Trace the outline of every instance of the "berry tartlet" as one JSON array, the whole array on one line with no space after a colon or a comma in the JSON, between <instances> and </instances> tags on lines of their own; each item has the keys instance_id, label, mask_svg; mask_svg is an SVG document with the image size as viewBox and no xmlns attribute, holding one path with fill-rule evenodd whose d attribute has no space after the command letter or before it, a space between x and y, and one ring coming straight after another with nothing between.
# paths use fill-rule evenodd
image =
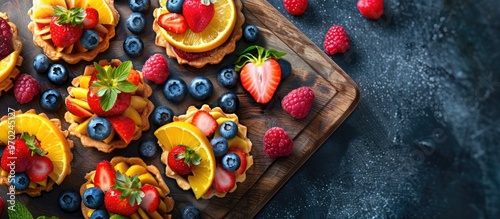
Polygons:
<instances>
[{"instance_id":1,"label":"berry tartlet","mask_svg":"<svg viewBox=\"0 0 500 219\"><path fill-rule=\"evenodd\" d=\"M69 96L65 100L65 104L68 111L65 114L65 119L70 125L68 129L70 134L79 138L83 146L88 147L94 147L100 151L108 153L117 148L124 148L133 140L139 139L144 131L148 130L150 126L148 118L154 108L153 103L148 99L152 94L152 89L144 80L140 71L135 70L130 61L121 62L119 59L114 59L109 62L105 60L90 65L85 68L83 75L77 77L72 80L72 86L68 87Z\"/></svg>"},{"instance_id":2,"label":"berry tartlet","mask_svg":"<svg viewBox=\"0 0 500 219\"><path fill-rule=\"evenodd\" d=\"M214 196L223 197L229 192L233 192L237 188L236 182L243 182L246 178L246 172L253 164L253 158L250 154L252 143L247 137L247 127L239 123L237 114L226 114L219 107L211 108L206 104L199 109L193 106L189 107L186 114L174 117L174 121L159 128L154 132L163 151L161 161L166 164L166 176L176 180L178 186L185 190L192 189L196 198L208 199Z\"/></svg>"},{"instance_id":3,"label":"berry tartlet","mask_svg":"<svg viewBox=\"0 0 500 219\"><path fill-rule=\"evenodd\" d=\"M114 5L114 0L33 0L33 7L27 12L31 20L28 26L29 30L33 33L33 41L35 45L41 47L46 55L53 60L63 59L68 63L73 64L82 60L91 61L100 53L108 49L110 41L115 35L115 28L119 21L119 14Z\"/></svg>"},{"instance_id":4,"label":"berry tartlet","mask_svg":"<svg viewBox=\"0 0 500 219\"><path fill-rule=\"evenodd\" d=\"M242 36L242 25L244 24L245 18L242 12L242 4L240 0L185 0L182 5L172 6L169 11L166 0L160 0L160 7L155 9L153 13L154 18L153 29L156 33L156 45L166 48L166 55L177 60L179 64L187 64L195 67L200 68L208 64L218 64L228 54L232 53L235 49L236 43Z\"/></svg>"},{"instance_id":5,"label":"berry tartlet","mask_svg":"<svg viewBox=\"0 0 500 219\"><path fill-rule=\"evenodd\" d=\"M13 81L20 72L16 66L21 66L23 59L20 55L22 48L22 42L18 35L18 31L17 27L13 22L9 22L9 18L7 14L0 12L0 95L5 91L7 91L13 87L14 83Z\"/></svg>"},{"instance_id":6,"label":"berry tartlet","mask_svg":"<svg viewBox=\"0 0 500 219\"><path fill-rule=\"evenodd\" d=\"M142 159L135 157L131 158L119 157L114 157L110 161L104 160L100 162L96 165L96 169L86 174L85 179L88 181L80 187L80 195L83 197L81 207L84 218L107 218L94 216L92 214L104 214L109 216L117 214L131 218L171 218L171 212L174 206L174 200L169 195L170 191L167 185L164 181L158 169L152 165L146 165ZM98 211L106 211L104 213Z\"/></svg>"},{"instance_id":7,"label":"berry tartlet","mask_svg":"<svg viewBox=\"0 0 500 219\"><path fill-rule=\"evenodd\" d=\"M73 142L67 139L68 131L61 131L61 121L58 119L49 119L44 113L36 114L35 110L29 110L23 113L20 111L9 111L9 114L1 118L0 127L0 144L5 146L1 161L0 180L0 185L4 185L9 186L9 192L14 190L16 194L25 193L33 197L41 195L42 191L48 192L52 190L54 184L61 184L67 175L71 173L71 168L70 164L73 158L71 150L73 146Z\"/></svg>"}]
</instances>

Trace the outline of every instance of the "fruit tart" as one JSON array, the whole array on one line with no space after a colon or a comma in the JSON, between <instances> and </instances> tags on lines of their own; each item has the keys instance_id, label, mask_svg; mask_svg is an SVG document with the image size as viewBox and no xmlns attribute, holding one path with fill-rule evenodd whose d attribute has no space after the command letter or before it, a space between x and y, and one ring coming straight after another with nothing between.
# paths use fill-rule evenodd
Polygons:
<instances>
[{"instance_id":1,"label":"fruit tart","mask_svg":"<svg viewBox=\"0 0 500 219\"><path fill-rule=\"evenodd\" d=\"M242 4L240 0L195 0L175 1L179 3L167 4L167 0L159 0L160 7L155 9L153 13L154 18L153 29L156 33L156 37L155 41L156 45L166 48L166 52L169 57L176 59L181 64L187 64L195 67L200 68L208 64L219 64L225 55L232 53L235 49L236 43L242 36L242 25L244 24L245 18L242 12Z\"/></svg>"},{"instance_id":2,"label":"fruit tart","mask_svg":"<svg viewBox=\"0 0 500 219\"><path fill-rule=\"evenodd\" d=\"M34 44L42 48L44 52L50 59L55 60L62 59L71 64L77 63L81 60L92 61L99 53L108 49L110 41L115 35L115 28L119 21L119 15L114 6L114 0L33 0L33 7L27 12L31 20L28 26L33 35Z\"/></svg>"},{"instance_id":3,"label":"fruit tart","mask_svg":"<svg viewBox=\"0 0 500 219\"><path fill-rule=\"evenodd\" d=\"M58 119L49 119L44 113L36 114L35 110L29 110L23 113L9 109L9 114L1 118L0 127L0 145L4 145L5 147L1 160L0 181L0 185L4 185L9 186L9 194L18 194L25 193L33 197L41 195L42 191L50 192L55 184L61 184L67 175L71 173L71 168L70 164L73 158L71 151L73 145L73 141L67 139L68 131L61 131L61 121Z\"/></svg>"},{"instance_id":4,"label":"fruit tart","mask_svg":"<svg viewBox=\"0 0 500 219\"><path fill-rule=\"evenodd\" d=\"M247 127L239 123L237 114L226 114L219 107L211 108L206 104L199 109L193 106L189 107L186 114L174 117L174 121L159 128L154 132L163 151L161 161L167 165L165 173L167 177L175 179L179 187L185 190L192 189L196 198L208 199L214 196L223 197L229 192L233 192L236 188L236 182L243 182L246 178L246 172L253 164L253 158L250 154L252 143L247 137Z\"/></svg>"},{"instance_id":5,"label":"fruit tart","mask_svg":"<svg viewBox=\"0 0 500 219\"><path fill-rule=\"evenodd\" d=\"M85 179L88 181L80 187L80 195L83 197L81 207L84 218L109 218L102 215L106 215L110 216L116 214L128 217L132 219L139 218L169 218L174 205L174 200L168 195L170 191L167 185L163 180L159 170L153 165L147 165L139 158L113 157L111 161L103 160L96 165L96 169L86 174Z\"/></svg>"},{"instance_id":6,"label":"fruit tart","mask_svg":"<svg viewBox=\"0 0 500 219\"><path fill-rule=\"evenodd\" d=\"M21 66L23 59L20 55L22 48L22 42L18 35L18 31L17 27L13 22L9 22L9 18L7 14L0 12L0 96L3 91L7 91L14 86L13 81L20 72L15 66Z\"/></svg>"},{"instance_id":7,"label":"fruit tart","mask_svg":"<svg viewBox=\"0 0 500 219\"><path fill-rule=\"evenodd\" d=\"M153 103L148 99L152 94L152 89L144 80L140 71L134 69L131 61L122 62L118 59L114 59L109 62L105 60L100 61L86 67L84 71L83 75L77 77L72 80L72 86L68 87L69 96L65 100L65 104L68 111L65 114L65 119L70 125L68 129L71 134L80 138L82 145L86 147L94 147L103 152L108 153L117 148L124 148L133 140L139 139L144 131L148 130L150 126L148 118L154 108Z\"/></svg>"}]
</instances>

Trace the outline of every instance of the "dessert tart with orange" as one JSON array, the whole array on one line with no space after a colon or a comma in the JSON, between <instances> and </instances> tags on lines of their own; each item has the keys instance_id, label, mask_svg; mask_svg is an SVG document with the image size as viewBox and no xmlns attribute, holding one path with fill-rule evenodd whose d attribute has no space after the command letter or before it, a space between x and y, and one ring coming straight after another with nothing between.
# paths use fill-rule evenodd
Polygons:
<instances>
[{"instance_id":1,"label":"dessert tart with orange","mask_svg":"<svg viewBox=\"0 0 500 219\"><path fill-rule=\"evenodd\" d=\"M96 165L96 169L86 174L85 179L88 181L80 187L80 194L82 197L82 202L81 207L84 218L97 218L92 214L104 214L97 211L105 211L107 215L111 216L116 214L133 219L146 218L171 218L171 212L174 206L174 200L169 195L170 191L167 185L164 181L158 169L152 165L146 165L142 159L135 157L130 158L122 157L114 157L110 161L104 160L100 162Z\"/></svg>"},{"instance_id":2,"label":"dessert tart with orange","mask_svg":"<svg viewBox=\"0 0 500 219\"><path fill-rule=\"evenodd\" d=\"M52 190L54 184L61 184L67 175L71 173L71 168L70 164L73 158L71 151L73 145L73 141L67 139L68 131L61 131L61 121L58 119L50 119L43 113L38 114L33 110L29 110L25 112L9 110L9 114L1 118L0 125L0 144L5 146L4 152L1 160L0 181L0 185L9 186L9 193L14 192L17 194L25 193L33 197L41 195L42 191L48 192Z\"/></svg>"},{"instance_id":3,"label":"dessert tart with orange","mask_svg":"<svg viewBox=\"0 0 500 219\"><path fill-rule=\"evenodd\" d=\"M17 26L13 23L9 21L8 14L0 12L0 96L3 91L7 91L13 87L14 83L13 81L20 72L16 66L21 66L23 59L20 55L22 48L22 42L19 37L18 32Z\"/></svg>"},{"instance_id":4,"label":"dessert tart with orange","mask_svg":"<svg viewBox=\"0 0 500 219\"><path fill-rule=\"evenodd\" d=\"M68 63L73 64L82 60L91 61L100 53L108 49L110 43L110 39L115 36L115 28L119 21L119 14L114 5L114 0L33 0L33 5L28 12L31 21L28 26L33 35L33 41L35 45L41 47L43 51L50 59L55 60L63 59Z\"/></svg>"},{"instance_id":5,"label":"dessert tart with orange","mask_svg":"<svg viewBox=\"0 0 500 219\"><path fill-rule=\"evenodd\" d=\"M244 24L245 18L242 12L242 4L240 0L186 0L183 2L182 9L167 9L167 0L159 0L160 7L155 9L153 13L154 18L153 29L156 34L155 44L165 48L168 56L177 60L179 64L187 64L195 67L200 68L208 64L219 64L225 56L233 52L236 47L236 43L242 36L242 25Z\"/></svg>"},{"instance_id":6,"label":"dessert tart with orange","mask_svg":"<svg viewBox=\"0 0 500 219\"><path fill-rule=\"evenodd\" d=\"M137 140L142 136L142 132L148 130L150 126L148 118L154 108L153 103L148 99L152 94L152 89L144 80L140 71L134 69L131 61L122 62L116 58L110 61L102 60L86 67L82 75L77 77L72 80L72 86L68 87L69 96L66 97L65 104L68 111L65 114L65 119L70 125L68 129L70 134L79 138L83 146L88 147L93 147L100 151L108 153L117 148L124 148L133 140Z\"/></svg>"},{"instance_id":7,"label":"dessert tart with orange","mask_svg":"<svg viewBox=\"0 0 500 219\"><path fill-rule=\"evenodd\" d=\"M243 182L246 178L246 172L253 164L253 158L251 154L252 143L247 137L247 127L239 123L237 115L225 113L219 107L211 108L206 104L199 109L193 106L189 107L186 114L174 117L174 121L159 128L154 132L163 151L161 161L166 164L166 176L176 180L178 186L185 190L192 190L196 198L208 199L214 196L223 197L229 192L233 192L237 187L237 182Z\"/></svg>"}]
</instances>

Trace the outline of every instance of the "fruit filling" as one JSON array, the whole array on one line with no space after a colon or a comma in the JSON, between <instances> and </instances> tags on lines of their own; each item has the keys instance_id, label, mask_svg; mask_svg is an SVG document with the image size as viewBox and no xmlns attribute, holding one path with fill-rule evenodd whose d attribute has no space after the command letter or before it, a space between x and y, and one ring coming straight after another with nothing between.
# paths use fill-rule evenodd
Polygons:
<instances>
[{"instance_id":1,"label":"fruit filling","mask_svg":"<svg viewBox=\"0 0 500 219\"><path fill-rule=\"evenodd\" d=\"M159 128L154 132L163 150L161 161L166 164L166 175L176 180L178 185L185 190L192 189L196 198L203 198L207 199L213 196L224 197L226 193L236 190L236 182L243 182L246 177L246 171L253 163L253 159L250 153L252 143L246 136L247 127L239 124L236 114L226 114L218 107L211 109L208 105L204 105L199 109L192 106L187 111L185 115L174 117L174 121Z\"/></svg>"},{"instance_id":2,"label":"fruit filling","mask_svg":"<svg viewBox=\"0 0 500 219\"><path fill-rule=\"evenodd\" d=\"M22 42L19 37L17 27L14 23L10 22L8 17L6 13L0 12L0 92L9 90L14 85L13 81L20 72L16 67L22 65L23 58L19 55L22 50Z\"/></svg>"}]
</instances>

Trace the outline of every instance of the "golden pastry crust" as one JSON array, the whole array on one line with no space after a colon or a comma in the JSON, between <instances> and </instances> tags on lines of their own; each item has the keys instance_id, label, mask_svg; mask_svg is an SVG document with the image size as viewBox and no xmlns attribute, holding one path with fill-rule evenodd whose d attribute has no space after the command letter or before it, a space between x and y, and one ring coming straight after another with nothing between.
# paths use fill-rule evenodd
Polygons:
<instances>
[{"instance_id":1,"label":"golden pastry crust","mask_svg":"<svg viewBox=\"0 0 500 219\"><path fill-rule=\"evenodd\" d=\"M20 191L16 190L16 194L22 194L24 193L32 197L40 196L42 191L48 192L52 190L54 185L57 183L49 177L45 186L37 184L35 188L28 188L24 190ZM46 114L40 113L39 115L44 117L50 120L61 132L66 138L68 137L68 131L62 129L61 121L55 118L53 119L48 118ZM0 170L1 173L0 178L0 185L5 186L10 186L10 183L8 179L8 175L4 175L6 171ZM70 164L73 158L71 151L70 154L70 158L67 163L68 170L65 174L67 177L71 172ZM36 112L33 108L23 113L29 113L36 114ZM67 139L69 145L70 149L73 148L73 141ZM8 116L3 116L0 121L9 120ZM16 111L16 115L22 114L22 111Z\"/></svg>"},{"instance_id":2,"label":"golden pastry crust","mask_svg":"<svg viewBox=\"0 0 500 219\"><path fill-rule=\"evenodd\" d=\"M204 53L207 53L200 58L190 61L189 61L178 56L171 45L163 38L160 32L160 28L161 28L158 24L158 16L155 9L155 19L153 23L153 29L156 33L155 44L162 47L165 47L167 55L172 58L177 59L178 64L186 64L197 68L201 68L208 64L216 64L220 63L225 56L235 51L236 46L236 42L242 37L242 26L245 22L245 18L242 12L242 2L239 0L234 0L235 4L237 13L237 17L235 26L230 36L225 43L218 47L210 51Z\"/></svg>"},{"instance_id":3,"label":"golden pastry crust","mask_svg":"<svg viewBox=\"0 0 500 219\"><path fill-rule=\"evenodd\" d=\"M33 41L35 45L43 49L44 54L52 60L58 60L62 59L70 64L74 64L82 60L88 61L92 61L98 54L105 51L109 48L110 44L110 39L114 37L116 33L115 28L118 23L120 16L118 12L114 6L114 0L104 0L107 4L113 13L114 18L115 22L113 25L98 25L94 28L100 35L104 36L95 49L88 51L82 47L79 43L75 43L74 46L70 46L63 49L62 50L55 47L50 39L43 39L41 35L37 34L40 30L38 28L33 16L35 5L28 11L28 15L31 19L31 21L28 25L28 29L32 32L33 36ZM68 50L72 50L76 52L68 53Z\"/></svg>"},{"instance_id":4,"label":"golden pastry crust","mask_svg":"<svg viewBox=\"0 0 500 219\"><path fill-rule=\"evenodd\" d=\"M108 143L90 138L88 135L84 135L78 132L76 129L79 124L70 116L70 112L66 112L64 117L67 122L70 123L69 130L70 134L80 138L81 144L85 147L94 148L105 153L109 153L115 149L126 148L128 145L124 140L120 139L115 139ZM132 139L133 140L137 140L142 136L142 132L148 130L150 126L148 118L154 109L154 105L148 98L152 95L153 91L151 87L144 81L141 73L141 82L144 86L143 90L140 94L147 102L147 104L140 115L142 121L142 125L137 128ZM121 61L117 59L114 59L109 62L105 60L99 61L99 65L104 66L106 65L117 66L121 64ZM94 70L93 64L86 67L82 76L91 76ZM80 75L72 80L72 85L75 87L80 87L79 80ZM74 88L72 87L68 87L68 93Z\"/></svg>"},{"instance_id":5,"label":"golden pastry crust","mask_svg":"<svg viewBox=\"0 0 500 219\"><path fill-rule=\"evenodd\" d=\"M176 116L172 119L175 121L180 121L190 123L194 114L199 110L202 110L208 112L216 119L223 117L228 118L234 121L238 126L238 132L237 137L243 139L246 143L245 148L237 148L246 153L247 166L245 171L242 175L235 172L236 182L243 182L246 178L246 172L253 164L253 157L249 154L251 150L252 146L252 142L248 139L247 134L247 127L240 123L236 114L228 114L224 113L220 107L210 108L210 106L205 104L199 109L194 106L190 106L187 111L185 115ZM191 187L187 179L180 175L176 173L167 165L165 173L167 177L174 179L180 187L184 190L189 190ZM225 197L226 193L221 193L214 190L216 189L211 188L211 191L209 191L202 196L202 198L207 199L216 196L220 198ZM162 147L163 151L161 157L161 161L166 165L169 152ZM233 192L237 187L237 183L233 188L230 192Z\"/></svg>"},{"instance_id":6,"label":"golden pastry crust","mask_svg":"<svg viewBox=\"0 0 500 219\"><path fill-rule=\"evenodd\" d=\"M9 22L9 18L7 13L0 12L0 17L1 17L7 21L11 29L14 50L21 54L23 46L21 39L19 38L17 25L13 24L15 23ZM0 81L0 97L2 93L2 92L7 91L12 88L14 84L14 80L20 72L17 68L18 67L14 67L14 68L10 73L4 80ZM23 57L19 55L17 59L17 61L16 66L20 67L23 61Z\"/></svg>"},{"instance_id":7,"label":"golden pastry crust","mask_svg":"<svg viewBox=\"0 0 500 219\"><path fill-rule=\"evenodd\" d=\"M140 165L146 168L156 179L161 189L164 193L165 197L163 199L167 207L167 212L171 212L174 207L174 201L172 197L168 196L170 191L167 185L164 181L160 172L155 166L151 165L147 165L142 159L135 157L129 158L118 156L112 158L110 162L113 166L121 162L126 162L129 166L136 165ZM94 170L86 174L85 179L88 181L80 186L80 195L83 195L86 189L88 184L92 183L92 178L96 171ZM90 209L83 204L82 201L81 207L83 215L86 219L89 219L88 213ZM162 218L171 218L171 214L164 214Z\"/></svg>"}]
</instances>

